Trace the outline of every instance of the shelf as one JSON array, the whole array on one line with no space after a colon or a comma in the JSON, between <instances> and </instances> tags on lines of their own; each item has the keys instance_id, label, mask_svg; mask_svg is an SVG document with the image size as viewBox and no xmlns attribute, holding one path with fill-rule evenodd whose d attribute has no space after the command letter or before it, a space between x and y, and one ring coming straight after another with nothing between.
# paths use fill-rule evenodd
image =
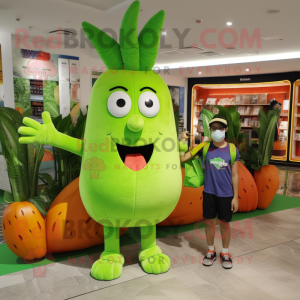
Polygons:
<instances>
[{"instance_id":1,"label":"shelf","mask_svg":"<svg viewBox=\"0 0 300 300\"><path fill-rule=\"evenodd\" d=\"M30 94L30 97L31 101L43 101L44 99L43 100L43 95L36 95Z\"/></svg>"},{"instance_id":2,"label":"shelf","mask_svg":"<svg viewBox=\"0 0 300 300\"><path fill-rule=\"evenodd\" d=\"M234 104L237 106L268 106L271 104Z\"/></svg>"},{"instance_id":3,"label":"shelf","mask_svg":"<svg viewBox=\"0 0 300 300\"><path fill-rule=\"evenodd\" d=\"M222 93L218 94L207 94L210 96L219 96L217 95L221 96L230 95L230 96L243 95L255 95L268 94L268 93L239 93L241 94L237 93L230 93L224 94L226 93ZM282 92L273 92L269 93L270 94L286 94L286 92L284 91L280 91ZM227 86L226 89L228 89Z\"/></svg>"},{"instance_id":4,"label":"shelf","mask_svg":"<svg viewBox=\"0 0 300 300\"><path fill-rule=\"evenodd\" d=\"M217 104L215 105L226 106L268 106L271 104Z\"/></svg>"}]
</instances>

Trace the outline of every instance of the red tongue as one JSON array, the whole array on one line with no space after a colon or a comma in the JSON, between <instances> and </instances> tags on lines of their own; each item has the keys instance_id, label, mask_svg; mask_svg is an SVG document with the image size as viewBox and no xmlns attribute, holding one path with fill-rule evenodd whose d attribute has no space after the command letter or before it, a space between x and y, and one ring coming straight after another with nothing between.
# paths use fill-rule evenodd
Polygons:
<instances>
[{"instance_id":1,"label":"red tongue","mask_svg":"<svg viewBox=\"0 0 300 300\"><path fill-rule=\"evenodd\" d=\"M139 154L127 154L125 158L125 165L132 170L137 171L138 171L144 168L147 164L143 155Z\"/></svg>"}]
</instances>

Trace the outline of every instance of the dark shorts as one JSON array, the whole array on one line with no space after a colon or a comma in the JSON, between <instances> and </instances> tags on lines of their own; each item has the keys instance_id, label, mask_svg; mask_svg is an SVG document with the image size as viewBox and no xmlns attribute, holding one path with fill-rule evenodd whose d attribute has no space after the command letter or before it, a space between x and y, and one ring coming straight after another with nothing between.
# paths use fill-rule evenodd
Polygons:
<instances>
[{"instance_id":1,"label":"dark shorts","mask_svg":"<svg viewBox=\"0 0 300 300\"><path fill-rule=\"evenodd\" d=\"M232 218L231 204L233 197L219 197L215 195L206 193L207 192L203 192L203 217L206 219L212 219L216 218L217 214L219 220L229 222Z\"/></svg>"}]
</instances>

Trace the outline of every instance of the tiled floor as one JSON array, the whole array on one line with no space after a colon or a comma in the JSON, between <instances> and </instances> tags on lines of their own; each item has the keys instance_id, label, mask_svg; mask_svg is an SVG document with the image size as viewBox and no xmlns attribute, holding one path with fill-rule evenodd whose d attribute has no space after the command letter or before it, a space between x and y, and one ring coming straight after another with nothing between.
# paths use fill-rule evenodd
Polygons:
<instances>
[{"instance_id":1,"label":"tiled floor","mask_svg":"<svg viewBox=\"0 0 300 300\"><path fill-rule=\"evenodd\" d=\"M90 272L93 261L99 257L100 253L90 256L86 256L57 263L44 267L27 270L0 277L0 300L49 300L74 299L78 300L119 299L212 299L224 300L231 299L261 299L296 300L300 299L300 207L299 207L231 223L232 235L230 250L234 263L233 270L224 270L218 261L211 267L205 267L200 263L206 250L206 245L204 229L199 229L195 226L195 230L158 239L157 243L170 258L172 263L171 269L167 273L159 275L150 275L143 272L137 259L141 244L136 244L120 248L126 260L122 276L117 280L106 282L96 280L91 277ZM300 170L286 167L278 167L280 174L281 186L278 193L295 197L300 197L298 190L300 186ZM219 235L219 228L217 228L216 244L218 255L221 249L221 241Z\"/></svg>"},{"instance_id":2,"label":"tiled floor","mask_svg":"<svg viewBox=\"0 0 300 300\"><path fill-rule=\"evenodd\" d=\"M132 245L120 248L127 262L124 268L122 276L116 280L108 282L97 281L90 276L90 270L92 262L99 254L90 257L86 256L72 260L56 263L43 269L28 270L0 277L0 300L47 300L74 299L78 300L109 299L224 299L261 299L298 300L300 293L300 217L300 207L231 223L232 239L230 249L234 262L233 270L224 270L218 261L211 267L203 267L201 262L206 249L206 242L204 238L204 229L195 229L191 231L158 239L157 243L171 259L172 263L171 269L167 273L159 275L149 275L143 272L138 263L137 256L141 244ZM215 242L218 254L221 249L221 241L218 237Z\"/></svg>"}]
</instances>

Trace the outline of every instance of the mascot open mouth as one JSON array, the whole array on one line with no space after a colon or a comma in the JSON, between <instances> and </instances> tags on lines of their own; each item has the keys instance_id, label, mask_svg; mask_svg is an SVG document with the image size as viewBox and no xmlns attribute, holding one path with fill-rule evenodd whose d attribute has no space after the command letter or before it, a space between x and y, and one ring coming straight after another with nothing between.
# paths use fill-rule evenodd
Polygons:
<instances>
[{"instance_id":1,"label":"mascot open mouth","mask_svg":"<svg viewBox=\"0 0 300 300\"><path fill-rule=\"evenodd\" d=\"M120 157L125 165L132 170L137 171L141 170L142 169L146 166L150 159L152 155L154 147L154 144L149 144L144 146L134 147L127 146L121 145L116 143L118 152Z\"/></svg>"}]
</instances>

